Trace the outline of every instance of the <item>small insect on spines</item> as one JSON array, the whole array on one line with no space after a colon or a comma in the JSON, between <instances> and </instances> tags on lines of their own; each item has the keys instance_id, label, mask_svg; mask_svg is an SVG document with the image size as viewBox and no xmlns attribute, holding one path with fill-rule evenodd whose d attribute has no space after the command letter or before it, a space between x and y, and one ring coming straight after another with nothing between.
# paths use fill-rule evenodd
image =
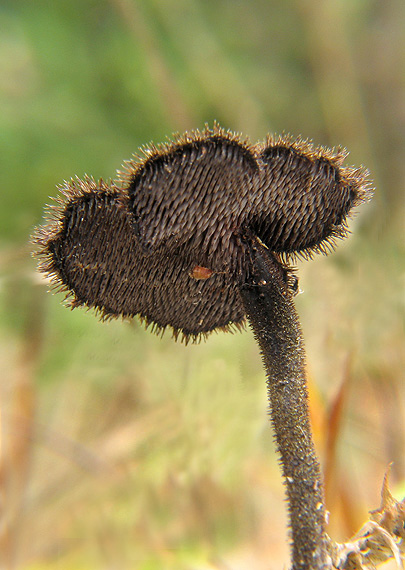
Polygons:
<instances>
[{"instance_id":1,"label":"small insect on spines","mask_svg":"<svg viewBox=\"0 0 405 570\"><path fill-rule=\"evenodd\" d=\"M214 273L215 272L211 269L203 266L197 265L195 265L189 273L190 277L196 280L205 280L210 278Z\"/></svg>"}]
</instances>

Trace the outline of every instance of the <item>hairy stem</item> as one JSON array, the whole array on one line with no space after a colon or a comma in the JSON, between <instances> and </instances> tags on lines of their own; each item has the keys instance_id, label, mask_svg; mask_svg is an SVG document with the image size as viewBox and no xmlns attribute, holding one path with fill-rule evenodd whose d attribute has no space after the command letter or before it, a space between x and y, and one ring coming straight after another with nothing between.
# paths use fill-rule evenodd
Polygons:
<instances>
[{"instance_id":1,"label":"hairy stem","mask_svg":"<svg viewBox=\"0 0 405 570\"><path fill-rule=\"evenodd\" d=\"M317 570L331 568L328 552L328 539L325 531L326 517L320 468L314 448L309 418L308 401L305 372L305 352L299 320L286 282L285 271L264 247L257 243L252 245L253 265L253 274L240 290L247 315L260 348L267 377L267 386L271 418L282 467L287 494L292 543L292 570Z\"/></svg>"}]
</instances>

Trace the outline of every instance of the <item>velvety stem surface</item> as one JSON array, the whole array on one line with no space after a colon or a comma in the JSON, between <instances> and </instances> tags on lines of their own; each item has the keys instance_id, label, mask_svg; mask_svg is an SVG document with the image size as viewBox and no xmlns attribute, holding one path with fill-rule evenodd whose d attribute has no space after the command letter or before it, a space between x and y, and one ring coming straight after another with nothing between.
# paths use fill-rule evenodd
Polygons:
<instances>
[{"instance_id":1,"label":"velvety stem surface","mask_svg":"<svg viewBox=\"0 0 405 570\"><path fill-rule=\"evenodd\" d=\"M282 467L287 494L292 543L292 570L315 570L331 568L330 560L327 551L328 540L326 534L326 511L324 506L323 489L319 463L315 452L310 425L305 370L305 353L301 329L291 294L287 288L284 271L261 244L254 244L253 249L254 268L253 275L242 288L241 293L248 318L260 347L267 376L267 386L271 418Z\"/></svg>"}]
</instances>

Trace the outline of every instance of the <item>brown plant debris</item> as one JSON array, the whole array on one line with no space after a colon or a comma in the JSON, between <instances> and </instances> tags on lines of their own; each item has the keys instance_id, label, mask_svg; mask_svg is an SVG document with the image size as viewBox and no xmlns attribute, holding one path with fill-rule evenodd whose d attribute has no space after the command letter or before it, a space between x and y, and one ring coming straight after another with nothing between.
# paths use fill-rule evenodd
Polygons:
<instances>
[{"instance_id":1,"label":"brown plant debris","mask_svg":"<svg viewBox=\"0 0 405 570\"><path fill-rule=\"evenodd\" d=\"M51 278L55 285L66 292L72 308L83 305L98 309L103 318L139 316L159 332L170 326L177 337L195 340L215 329L231 330L243 326L245 316L238 288L251 271L251 253L247 234L257 236L268 249L288 264L297 256L309 257L318 252L326 253L333 248L336 239L346 236L348 217L356 206L370 197L370 189L366 170L342 166L346 152L315 147L309 142L287 136L269 137L265 142L254 145L215 124L213 128L187 133L166 144L143 149L144 157L138 156L126 163L117 180L112 182L96 181L92 178L74 179L61 186L61 194L45 225L37 229L34 238L41 259L40 270Z\"/></svg>"},{"instance_id":2,"label":"brown plant debris","mask_svg":"<svg viewBox=\"0 0 405 570\"><path fill-rule=\"evenodd\" d=\"M375 570L377 566L393 557L398 568L402 570L405 551L405 498L401 501L397 501L389 491L388 482L389 469L384 478L381 494L381 504L379 509L370 512L370 518L348 542L341 544L331 542L331 555L334 567L339 570Z\"/></svg>"}]
</instances>

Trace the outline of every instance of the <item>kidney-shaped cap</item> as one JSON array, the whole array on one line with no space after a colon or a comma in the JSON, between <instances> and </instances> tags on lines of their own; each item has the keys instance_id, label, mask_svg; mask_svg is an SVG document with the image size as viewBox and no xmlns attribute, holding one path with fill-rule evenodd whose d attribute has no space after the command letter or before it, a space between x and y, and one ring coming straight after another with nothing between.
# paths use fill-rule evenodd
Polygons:
<instances>
[{"instance_id":1,"label":"kidney-shaped cap","mask_svg":"<svg viewBox=\"0 0 405 570\"><path fill-rule=\"evenodd\" d=\"M304 141L288 137L268 138L264 143L252 145L241 137L215 126L205 131L188 133L165 145L144 149L144 155L127 162L117 181L108 183L87 177L83 181L77 178L63 184L57 205L50 210L48 223L37 230L33 240L39 246L40 270L49 275L55 284L67 292L72 307L84 305L98 309L103 317L133 317L137 315L160 331L169 326L177 337L197 339L215 329L231 329L244 323L244 311L239 291L251 270L251 236L257 236L266 247L285 261L292 255L310 256L313 252L329 250L337 238L345 236L347 215L370 195L366 171L342 166L345 153L315 147Z\"/></svg>"}]
</instances>

